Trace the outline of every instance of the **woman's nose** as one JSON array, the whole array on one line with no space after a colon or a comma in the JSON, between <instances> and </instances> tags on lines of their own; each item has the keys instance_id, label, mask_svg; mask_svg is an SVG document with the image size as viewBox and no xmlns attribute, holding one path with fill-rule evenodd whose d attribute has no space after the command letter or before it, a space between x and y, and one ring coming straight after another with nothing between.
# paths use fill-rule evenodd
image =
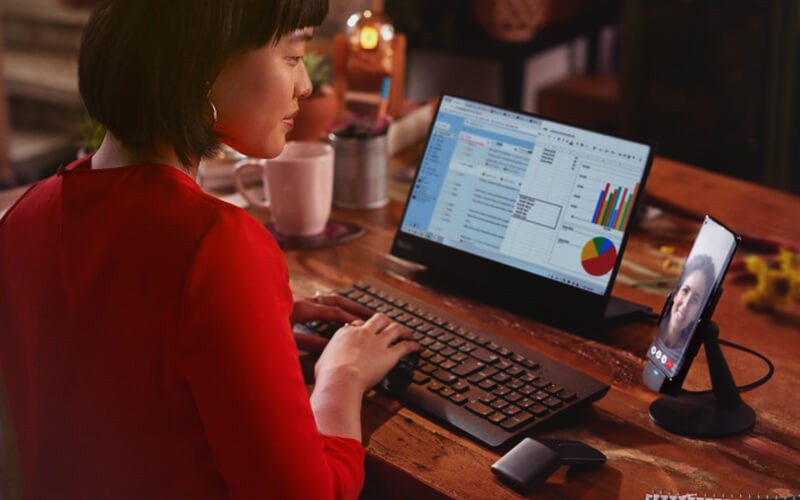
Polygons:
<instances>
[{"instance_id":1,"label":"woman's nose","mask_svg":"<svg viewBox=\"0 0 800 500\"><path fill-rule=\"evenodd\" d=\"M300 64L300 74L296 83L295 90L296 94L298 98L303 98L308 97L311 93L313 89L309 76L304 64Z\"/></svg>"}]
</instances>

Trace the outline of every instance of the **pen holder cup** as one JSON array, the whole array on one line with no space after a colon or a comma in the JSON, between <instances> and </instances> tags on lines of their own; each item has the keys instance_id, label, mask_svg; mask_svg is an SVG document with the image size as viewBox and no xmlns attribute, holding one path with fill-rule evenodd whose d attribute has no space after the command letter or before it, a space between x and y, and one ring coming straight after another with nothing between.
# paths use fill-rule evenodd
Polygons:
<instances>
[{"instance_id":1,"label":"pen holder cup","mask_svg":"<svg viewBox=\"0 0 800 500\"><path fill-rule=\"evenodd\" d=\"M385 206L389 202L388 191L388 166L387 137L385 132L377 135L367 136L351 136L339 135L335 132L329 135L330 142L333 146L335 151L334 185L333 204L338 207L352 209L372 209Z\"/></svg>"}]
</instances>

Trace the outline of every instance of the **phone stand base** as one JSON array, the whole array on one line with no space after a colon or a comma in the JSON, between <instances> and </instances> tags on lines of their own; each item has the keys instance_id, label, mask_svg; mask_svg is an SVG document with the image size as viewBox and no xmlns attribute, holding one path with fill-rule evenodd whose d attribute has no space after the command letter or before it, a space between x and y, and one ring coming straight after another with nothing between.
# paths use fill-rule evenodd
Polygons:
<instances>
[{"instance_id":1,"label":"phone stand base","mask_svg":"<svg viewBox=\"0 0 800 500\"><path fill-rule=\"evenodd\" d=\"M745 432L755 424L755 411L742 400L727 363L720 348L719 341L719 327L714 321L710 320L703 324L704 345L712 387L711 393L680 393L676 396L659 398L650 405L649 414L656 424L673 433L691 437L710 438L727 436Z\"/></svg>"},{"instance_id":2,"label":"phone stand base","mask_svg":"<svg viewBox=\"0 0 800 500\"><path fill-rule=\"evenodd\" d=\"M754 425L756 416L755 411L745 403L728 408L719 408L717 399L714 394L684 394L674 397L662 397L653 402L649 409L650 416L656 424L670 432L688 437L711 438L728 436L738 434L746 431Z\"/></svg>"}]
</instances>

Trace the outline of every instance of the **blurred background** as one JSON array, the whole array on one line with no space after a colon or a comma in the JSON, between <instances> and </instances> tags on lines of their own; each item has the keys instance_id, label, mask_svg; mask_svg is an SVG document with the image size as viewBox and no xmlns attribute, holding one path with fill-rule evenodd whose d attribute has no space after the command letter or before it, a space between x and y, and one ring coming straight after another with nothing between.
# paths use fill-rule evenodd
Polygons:
<instances>
[{"instance_id":1,"label":"blurred background","mask_svg":"<svg viewBox=\"0 0 800 500\"><path fill-rule=\"evenodd\" d=\"M423 102L444 91L541 114L601 131L633 137L657 144L657 154L721 173L800 194L800 2L791 0L438 0L332 0L329 18L318 31L316 45L330 58L332 51L323 49L336 34L344 32L349 15L370 8L381 8L407 40L405 91L407 100ZM81 31L89 15L88 0L3 0L0 57L5 77L0 83L0 187L29 183L52 173L59 164L70 161L94 131L85 117L77 89L76 60Z\"/></svg>"}]
</instances>

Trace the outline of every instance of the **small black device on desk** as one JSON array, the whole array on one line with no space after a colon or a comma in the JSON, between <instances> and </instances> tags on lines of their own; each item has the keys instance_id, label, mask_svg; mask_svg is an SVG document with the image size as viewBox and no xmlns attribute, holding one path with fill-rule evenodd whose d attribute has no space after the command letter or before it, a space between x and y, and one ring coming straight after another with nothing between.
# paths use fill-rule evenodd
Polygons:
<instances>
[{"instance_id":1,"label":"small black device on desk","mask_svg":"<svg viewBox=\"0 0 800 500\"><path fill-rule=\"evenodd\" d=\"M492 465L491 470L504 483L520 492L525 493L533 487L543 482L562 465L590 467L600 466L606 462L606 458L604 454L592 447L581 442L568 440L546 440L538 441L530 438L526 438Z\"/></svg>"}]
</instances>

